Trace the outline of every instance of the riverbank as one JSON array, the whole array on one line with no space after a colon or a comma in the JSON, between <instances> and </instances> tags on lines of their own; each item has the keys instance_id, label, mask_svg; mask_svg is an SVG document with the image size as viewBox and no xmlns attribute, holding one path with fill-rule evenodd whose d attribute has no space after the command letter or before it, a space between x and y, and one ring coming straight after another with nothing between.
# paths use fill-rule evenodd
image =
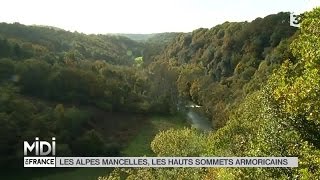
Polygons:
<instances>
[{"instance_id":1,"label":"riverbank","mask_svg":"<svg viewBox=\"0 0 320 180\"><path fill-rule=\"evenodd\" d=\"M171 128L177 129L189 126L184 117L180 116L152 116L146 125L146 128L139 133L129 144L122 152L123 156L135 157L139 156L143 156L145 155L150 157L155 155L152 151L150 145L156 134L161 131L167 130Z\"/></svg>"}]
</instances>

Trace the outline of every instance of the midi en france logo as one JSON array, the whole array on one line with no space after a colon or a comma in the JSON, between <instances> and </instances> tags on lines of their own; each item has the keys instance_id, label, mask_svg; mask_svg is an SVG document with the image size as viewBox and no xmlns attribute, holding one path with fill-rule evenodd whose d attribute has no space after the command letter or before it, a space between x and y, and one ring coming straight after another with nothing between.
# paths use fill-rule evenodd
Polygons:
<instances>
[{"instance_id":1,"label":"midi en france logo","mask_svg":"<svg viewBox=\"0 0 320 180\"><path fill-rule=\"evenodd\" d=\"M45 141L41 141L38 136L37 138L36 136L34 143L33 141L31 144L27 141L24 141L24 167L56 167L56 160L55 156L56 150L56 141L55 143L56 138L54 137L51 138L52 142Z\"/></svg>"}]
</instances>

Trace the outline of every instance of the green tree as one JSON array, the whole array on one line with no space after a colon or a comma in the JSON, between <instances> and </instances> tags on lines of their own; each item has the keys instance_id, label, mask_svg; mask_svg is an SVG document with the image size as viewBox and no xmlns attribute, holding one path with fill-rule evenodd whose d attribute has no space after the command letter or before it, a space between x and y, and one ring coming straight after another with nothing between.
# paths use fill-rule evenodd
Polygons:
<instances>
[{"instance_id":1,"label":"green tree","mask_svg":"<svg viewBox=\"0 0 320 180\"><path fill-rule=\"evenodd\" d=\"M143 62L143 57L137 57L133 60L135 61L135 66L140 67L142 66L144 61Z\"/></svg>"}]
</instances>

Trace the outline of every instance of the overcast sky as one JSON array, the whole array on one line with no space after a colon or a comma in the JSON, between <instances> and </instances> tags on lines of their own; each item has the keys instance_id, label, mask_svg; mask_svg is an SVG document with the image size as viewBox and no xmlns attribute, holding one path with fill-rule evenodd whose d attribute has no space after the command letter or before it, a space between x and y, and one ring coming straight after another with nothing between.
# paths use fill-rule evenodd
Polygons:
<instances>
[{"instance_id":1,"label":"overcast sky","mask_svg":"<svg viewBox=\"0 0 320 180\"><path fill-rule=\"evenodd\" d=\"M189 32L195 29L202 27L210 28L220 23L227 21L250 21L258 17L262 17L282 11L299 12L311 9L317 5L320 5L320 0L221 0L217 1L213 0L2 0L0 7L0 22L5 22L9 23L16 22L29 25L33 24L54 26L68 30L86 33L145 33L168 32Z\"/></svg>"}]
</instances>

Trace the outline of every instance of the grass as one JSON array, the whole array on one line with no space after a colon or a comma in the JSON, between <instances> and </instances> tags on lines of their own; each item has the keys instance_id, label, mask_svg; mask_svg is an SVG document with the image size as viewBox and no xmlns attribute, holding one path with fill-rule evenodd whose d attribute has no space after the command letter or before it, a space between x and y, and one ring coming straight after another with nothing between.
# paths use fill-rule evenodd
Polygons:
<instances>
[{"instance_id":1,"label":"grass","mask_svg":"<svg viewBox=\"0 0 320 180\"><path fill-rule=\"evenodd\" d=\"M187 125L186 121L181 117L179 116L152 116L149 121L146 122L148 123L146 126L128 145L121 153L125 156L131 157L148 156L155 156L155 155L152 151L150 145L152 141L156 134L160 131L167 130L171 128L175 128L174 129L186 127Z\"/></svg>"}]
</instances>

